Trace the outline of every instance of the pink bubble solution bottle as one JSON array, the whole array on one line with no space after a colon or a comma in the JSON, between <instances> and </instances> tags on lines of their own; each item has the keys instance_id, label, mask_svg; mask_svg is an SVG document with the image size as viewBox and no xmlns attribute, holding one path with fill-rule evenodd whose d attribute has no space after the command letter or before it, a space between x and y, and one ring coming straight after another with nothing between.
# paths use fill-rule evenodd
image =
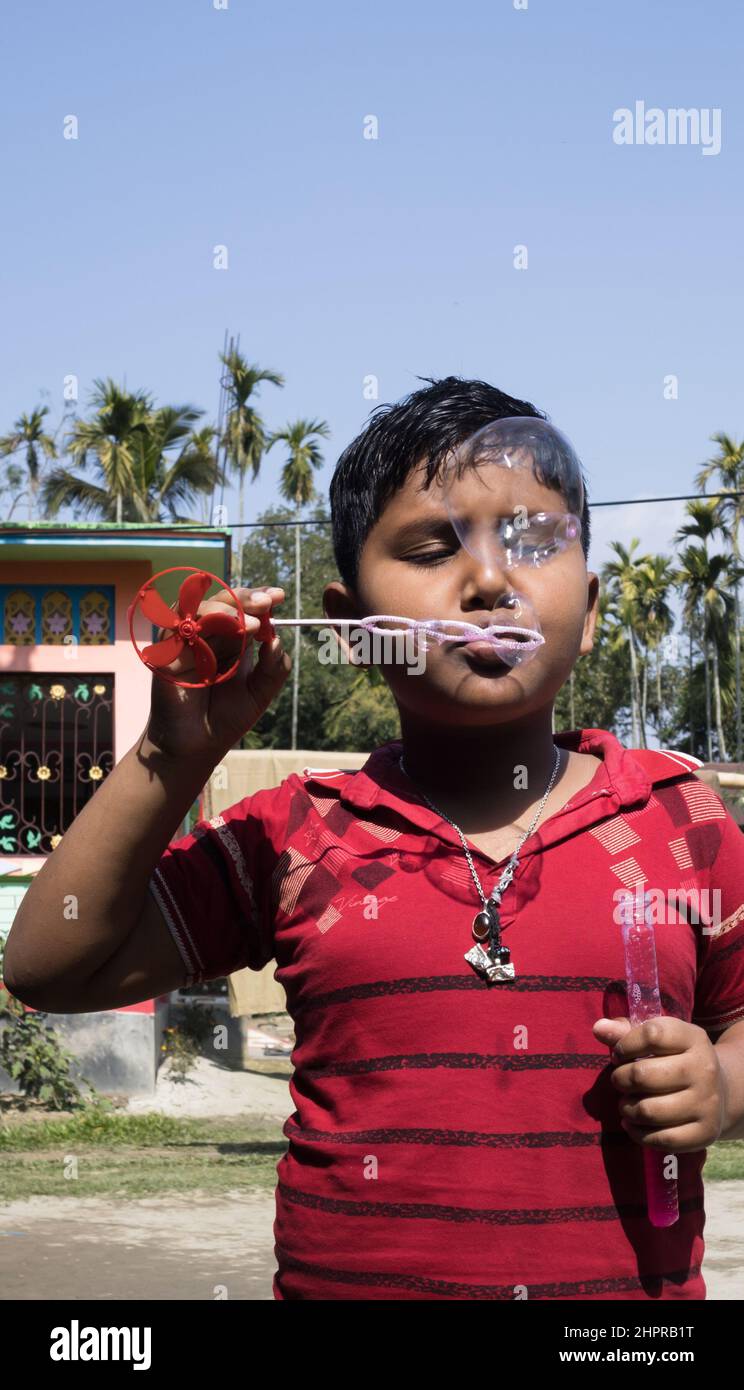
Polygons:
<instances>
[{"instance_id":1,"label":"pink bubble solution bottle","mask_svg":"<svg viewBox=\"0 0 744 1390\"><path fill-rule=\"evenodd\" d=\"M651 895L647 892L632 899L624 899L621 907L629 1019L634 1026L662 1014L660 996L654 926L651 917ZM665 1154L662 1150L643 1147L648 1213L650 1222L657 1227L666 1227L675 1223L679 1216L677 1183L676 1176L666 1176L665 1168L675 1156ZM670 1164L676 1171L676 1161Z\"/></svg>"}]
</instances>

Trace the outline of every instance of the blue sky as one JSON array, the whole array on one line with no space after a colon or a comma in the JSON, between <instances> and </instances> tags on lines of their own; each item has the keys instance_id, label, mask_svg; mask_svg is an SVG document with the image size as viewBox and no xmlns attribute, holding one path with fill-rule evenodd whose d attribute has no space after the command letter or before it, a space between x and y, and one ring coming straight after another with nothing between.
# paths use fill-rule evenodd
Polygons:
<instances>
[{"instance_id":1,"label":"blue sky","mask_svg":"<svg viewBox=\"0 0 744 1390\"><path fill-rule=\"evenodd\" d=\"M63 377L76 372L84 407L94 376L108 376L152 391L159 403L191 401L216 416L218 355L226 328L239 335L246 356L286 375L285 389L265 387L260 400L270 428L302 415L323 417L332 427L319 484L327 486L335 460L376 403L363 398L363 378L377 375L380 401L396 400L417 386L416 375L477 375L541 406L572 439L584 462L594 499L688 491L714 430L744 433L742 350L742 11L729 0L624 0L622 6L541 0L516 10L511 0L378 0L374 5L290 0L261 7L236 0L216 11L211 0L44 0L4 9L0 65L4 133L2 246L3 308L0 432L43 398L59 419ZM646 106L721 109L721 151L706 157L701 146L617 146L612 139L614 110ZM596 511L591 562L602 563L608 539L639 536L645 548L666 549L683 505ZM279 450L272 452L249 499L249 519L278 499ZM228 245L229 270L211 265L216 244ZM79 139L63 139L63 119L78 116ZM514 269L514 246L528 246L528 270ZM378 140L363 139L364 117L379 120ZM664 378L677 375L679 399L664 399Z\"/></svg>"}]
</instances>

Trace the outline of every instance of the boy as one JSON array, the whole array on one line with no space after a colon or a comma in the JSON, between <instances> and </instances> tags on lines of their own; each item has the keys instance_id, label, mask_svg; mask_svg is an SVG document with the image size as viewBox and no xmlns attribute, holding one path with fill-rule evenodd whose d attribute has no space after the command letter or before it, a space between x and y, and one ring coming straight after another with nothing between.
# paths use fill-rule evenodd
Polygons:
<instances>
[{"instance_id":1,"label":"boy","mask_svg":"<svg viewBox=\"0 0 744 1390\"><path fill-rule=\"evenodd\" d=\"M552 703L579 655L591 651L598 601L598 577L586 570L590 515L584 502L581 538L545 565L519 569L519 587L535 608L546 642L529 662L511 668L455 645L433 648L421 675L390 664L384 672L400 710L401 738L375 750L359 771L292 774L278 787L247 798L172 845L168 840L216 764L275 698L290 669L278 639L263 641L253 670L248 652L235 678L210 690L187 691L155 679L148 727L75 821L25 897L8 940L7 986L29 1005L60 1012L108 1009L276 958L296 1030L288 1152L278 1164L275 1297L282 1299L702 1299L704 1146L722 1137L744 1137L744 851L738 826L683 754L631 754L608 732L592 728L552 736ZM326 614L338 618L387 613L487 623L501 616L513 574L485 564L454 539L435 474L445 455L492 420L543 415L482 382L447 377L376 413L340 459L330 488L339 579L325 588ZM635 1027L628 1024L617 890L719 889L721 908L710 931L681 911L656 929L663 1017ZM474 944L474 920L529 829L500 905L501 944L510 952L515 976L493 984L462 958ZM501 473L488 503L492 518L569 510L569 498L524 469ZM664 1229L649 1224L641 1148L657 1149L677 1166L679 1220ZM235 591L252 637L283 597L281 589ZM80 900L78 921L65 921L61 902L71 892Z\"/></svg>"}]
</instances>

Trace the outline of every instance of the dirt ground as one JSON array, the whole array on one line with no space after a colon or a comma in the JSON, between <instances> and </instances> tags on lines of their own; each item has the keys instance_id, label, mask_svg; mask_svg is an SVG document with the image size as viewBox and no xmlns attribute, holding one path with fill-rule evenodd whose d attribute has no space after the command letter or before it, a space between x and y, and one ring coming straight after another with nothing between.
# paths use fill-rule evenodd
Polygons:
<instances>
[{"instance_id":1,"label":"dirt ground","mask_svg":"<svg viewBox=\"0 0 744 1390\"><path fill-rule=\"evenodd\" d=\"M36 1197L0 1204L0 1299L203 1300L226 1295L231 1300L272 1300L274 1194L241 1191L210 1196L193 1193L132 1199ZM124 1103L130 1114L152 1111L184 1117L188 1115L263 1115L282 1120L294 1110L286 1076L279 1076L276 1062L264 1062L265 1072L234 1072L202 1057L186 1086L173 1084L162 1071L154 1095ZM710 1300L744 1299L744 1181L707 1182L704 1274Z\"/></svg>"},{"instance_id":2,"label":"dirt ground","mask_svg":"<svg viewBox=\"0 0 744 1390\"><path fill-rule=\"evenodd\" d=\"M197 1300L218 1298L223 1287L229 1300L272 1300L274 1197L235 1193L212 1198L189 1195L141 1199L118 1205L108 1200L41 1197L0 1206L0 1297L4 1299ZM706 1184L706 1256L704 1268L709 1300L741 1300L744 1296L744 1182L726 1181Z\"/></svg>"},{"instance_id":3,"label":"dirt ground","mask_svg":"<svg viewBox=\"0 0 744 1390\"><path fill-rule=\"evenodd\" d=\"M138 1199L123 1204L101 1199L39 1197L0 1206L0 1297L4 1299L48 1299L201 1300L227 1296L230 1300L272 1300L274 1195L237 1193L198 1198L190 1194Z\"/></svg>"}]
</instances>

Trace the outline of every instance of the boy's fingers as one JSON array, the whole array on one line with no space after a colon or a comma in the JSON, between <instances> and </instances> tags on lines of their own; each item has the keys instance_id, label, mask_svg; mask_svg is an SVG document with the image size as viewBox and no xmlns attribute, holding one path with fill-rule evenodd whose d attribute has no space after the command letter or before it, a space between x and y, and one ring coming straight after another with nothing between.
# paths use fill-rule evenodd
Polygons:
<instances>
[{"instance_id":1,"label":"boy's fingers","mask_svg":"<svg viewBox=\"0 0 744 1390\"><path fill-rule=\"evenodd\" d=\"M690 1046L690 1025L684 1021L671 1016L664 1015L655 1017L633 1026L614 1044L613 1057L618 1061L623 1062L650 1055L668 1055L677 1054L687 1051Z\"/></svg>"},{"instance_id":2,"label":"boy's fingers","mask_svg":"<svg viewBox=\"0 0 744 1390\"><path fill-rule=\"evenodd\" d=\"M600 1040L612 1046L632 1028L632 1024L628 1018L619 1017L614 1019L602 1018L593 1023L593 1031Z\"/></svg>"},{"instance_id":3,"label":"boy's fingers","mask_svg":"<svg viewBox=\"0 0 744 1390\"><path fill-rule=\"evenodd\" d=\"M282 602L285 596L283 589L275 586L268 586L253 588L239 586L230 592L241 604L246 602L250 604L257 603L262 606L265 600L272 604Z\"/></svg>"},{"instance_id":4,"label":"boy's fingers","mask_svg":"<svg viewBox=\"0 0 744 1390\"><path fill-rule=\"evenodd\" d=\"M251 711L251 724L255 723L269 706L284 683L291 667L291 660L284 650L278 637L274 637L271 642L267 641L261 644L255 664L248 671L245 683L245 689L253 707Z\"/></svg>"},{"instance_id":5,"label":"boy's fingers","mask_svg":"<svg viewBox=\"0 0 744 1390\"><path fill-rule=\"evenodd\" d=\"M612 1086L627 1097L646 1095L662 1095L680 1091L687 1088L693 1079L686 1059L678 1056L650 1057L621 1064L613 1069L610 1078Z\"/></svg>"},{"instance_id":6,"label":"boy's fingers","mask_svg":"<svg viewBox=\"0 0 744 1390\"><path fill-rule=\"evenodd\" d=\"M236 600L246 613L250 612L259 616L261 621L256 633L257 640L262 643L271 643L275 635L275 631L271 623L271 615L275 605L284 601L284 591L276 586L268 586L264 589L251 590L241 589L236 590Z\"/></svg>"},{"instance_id":7,"label":"boy's fingers","mask_svg":"<svg viewBox=\"0 0 744 1390\"><path fill-rule=\"evenodd\" d=\"M284 601L284 591L274 587L260 590L244 588L231 589L229 596L224 593L204 601L198 609L198 616L202 617L211 612L222 611L233 613L236 608L246 614L254 614L259 617L268 616L275 605Z\"/></svg>"},{"instance_id":8,"label":"boy's fingers","mask_svg":"<svg viewBox=\"0 0 744 1390\"><path fill-rule=\"evenodd\" d=\"M614 1019L601 1018L592 1025L592 1030L598 1041L611 1049L628 1033L632 1030L632 1025L629 1019L621 1017ZM613 1055L610 1060L615 1060Z\"/></svg>"},{"instance_id":9,"label":"boy's fingers","mask_svg":"<svg viewBox=\"0 0 744 1390\"><path fill-rule=\"evenodd\" d=\"M200 617L208 612L223 609L234 613L235 608L246 612L263 611L271 606L272 600L268 593L243 589L238 589L227 593L223 591L201 603L197 612Z\"/></svg>"}]
</instances>

